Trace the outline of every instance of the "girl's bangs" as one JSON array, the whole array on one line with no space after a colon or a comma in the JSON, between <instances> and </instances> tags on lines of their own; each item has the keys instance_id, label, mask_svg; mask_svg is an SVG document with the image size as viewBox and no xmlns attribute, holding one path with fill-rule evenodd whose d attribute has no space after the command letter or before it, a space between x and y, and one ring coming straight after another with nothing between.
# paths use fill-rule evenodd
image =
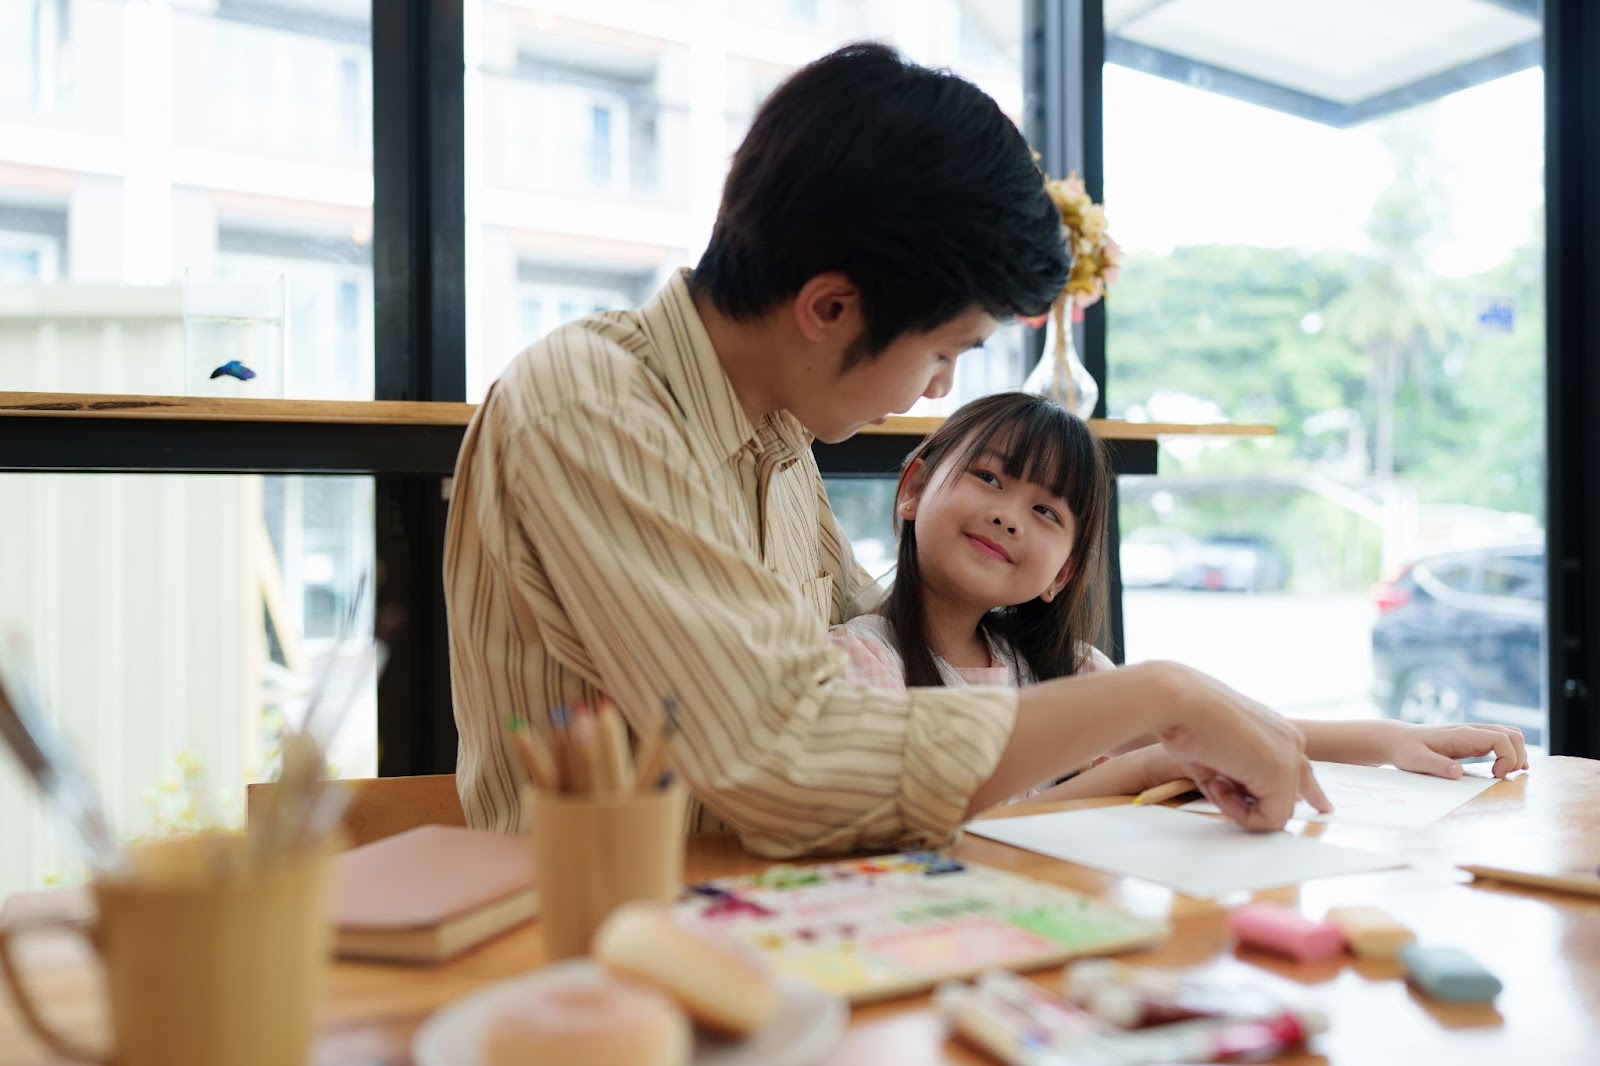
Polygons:
<instances>
[{"instance_id":1,"label":"girl's bangs","mask_svg":"<svg viewBox=\"0 0 1600 1066\"><path fill-rule=\"evenodd\" d=\"M1096 483L1099 461L1093 436L1085 424L1051 402L1036 399L971 434L956 457L957 466L964 472L971 469L986 452L999 456L1002 472L1011 479L1019 478L1048 490L1051 494L1065 501L1075 513L1081 513Z\"/></svg>"}]
</instances>

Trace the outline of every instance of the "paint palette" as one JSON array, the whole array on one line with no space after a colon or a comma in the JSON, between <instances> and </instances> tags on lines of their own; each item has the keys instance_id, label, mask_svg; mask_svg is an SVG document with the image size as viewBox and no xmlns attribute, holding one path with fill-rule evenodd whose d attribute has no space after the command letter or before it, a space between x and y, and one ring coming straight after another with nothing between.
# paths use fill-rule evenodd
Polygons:
<instances>
[{"instance_id":1,"label":"paint palette","mask_svg":"<svg viewBox=\"0 0 1600 1066\"><path fill-rule=\"evenodd\" d=\"M742 944L768 960L778 973L804 980L859 1003L925 990L945 979L970 976L991 968L1025 970L1059 964L1073 957L1121 952L1162 941L1171 929L1164 921L1137 916L1090 896L993 868L960 862L937 852L916 852L808 866L774 866L761 873L687 885L676 906L678 919Z\"/></svg>"}]
</instances>

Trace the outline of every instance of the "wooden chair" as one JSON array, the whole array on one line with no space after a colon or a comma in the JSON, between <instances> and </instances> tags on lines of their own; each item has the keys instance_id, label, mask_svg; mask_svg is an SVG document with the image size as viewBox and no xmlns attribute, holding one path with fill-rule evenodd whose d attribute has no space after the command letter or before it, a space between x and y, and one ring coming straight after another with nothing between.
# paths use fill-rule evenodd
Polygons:
<instances>
[{"instance_id":1,"label":"wooden chair","mask_svg":"<svg viewBox=\"0 0 1600 1066\"><path fill-rule=\"evenodd\" d=\"M342 820L350 847L364 844L422 825L435 824L463 826L467 823L457 795L454 774L346 780L354 794ZM262 804L276 783L247 784L247 821L259 819Z\"/></svg>"}]
</instances>

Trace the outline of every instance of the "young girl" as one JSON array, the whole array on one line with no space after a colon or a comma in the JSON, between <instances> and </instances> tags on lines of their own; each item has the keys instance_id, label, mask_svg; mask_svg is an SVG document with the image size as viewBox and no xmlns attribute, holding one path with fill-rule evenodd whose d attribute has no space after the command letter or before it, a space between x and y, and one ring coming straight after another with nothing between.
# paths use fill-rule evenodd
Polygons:
<instances>
[{"instance_id":1,"label":"young girl","mask_svg":"<svg viewBox=\"0 0 1600 1066\"><path fill-rule=\"evenodd\" d=\"M959 408L906 460L897 491L895 517L899 540L896 576L881 608L832 629L833 640L847 655L853 677L880 688L952 685L1027 685L1039 681L1115 668L1091 643L1101 631L1111 474L1104 448L1084 422L1044 397L1015 392L984 397ZM1299 722L1310 759L1381 764L1448 777L1461 775L1456 758L1499 752L1493 771L1499 776L1527 766L1520 731L1506 726L1420 727L1392 721ZM1160 744L1141 741L1063 782L1040 798L1060 799L1129 794L1183 775L1176 761Z\"/></svg>"}]
</instances>

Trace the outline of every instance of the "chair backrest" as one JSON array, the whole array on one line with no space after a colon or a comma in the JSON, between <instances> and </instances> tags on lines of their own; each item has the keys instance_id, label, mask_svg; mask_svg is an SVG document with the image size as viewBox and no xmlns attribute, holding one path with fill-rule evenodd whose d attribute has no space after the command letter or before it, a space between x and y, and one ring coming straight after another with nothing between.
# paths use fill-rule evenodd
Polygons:
<instances>
[{"instance_id":1,"label":"chair backrest","mask_svg":"<svg viewBox=\"0 0 1600 1066\"><path fill-rule=\"evenodd\" d=\"M364 844L422 825L435 824L465 826L466 820L457 794L454 774L352 779L345 782L354 792L342 820L350 847ZM276 782L247 785L247 821L257 821L266 797L277 787Z\"/></svg>"}]
</instances>

